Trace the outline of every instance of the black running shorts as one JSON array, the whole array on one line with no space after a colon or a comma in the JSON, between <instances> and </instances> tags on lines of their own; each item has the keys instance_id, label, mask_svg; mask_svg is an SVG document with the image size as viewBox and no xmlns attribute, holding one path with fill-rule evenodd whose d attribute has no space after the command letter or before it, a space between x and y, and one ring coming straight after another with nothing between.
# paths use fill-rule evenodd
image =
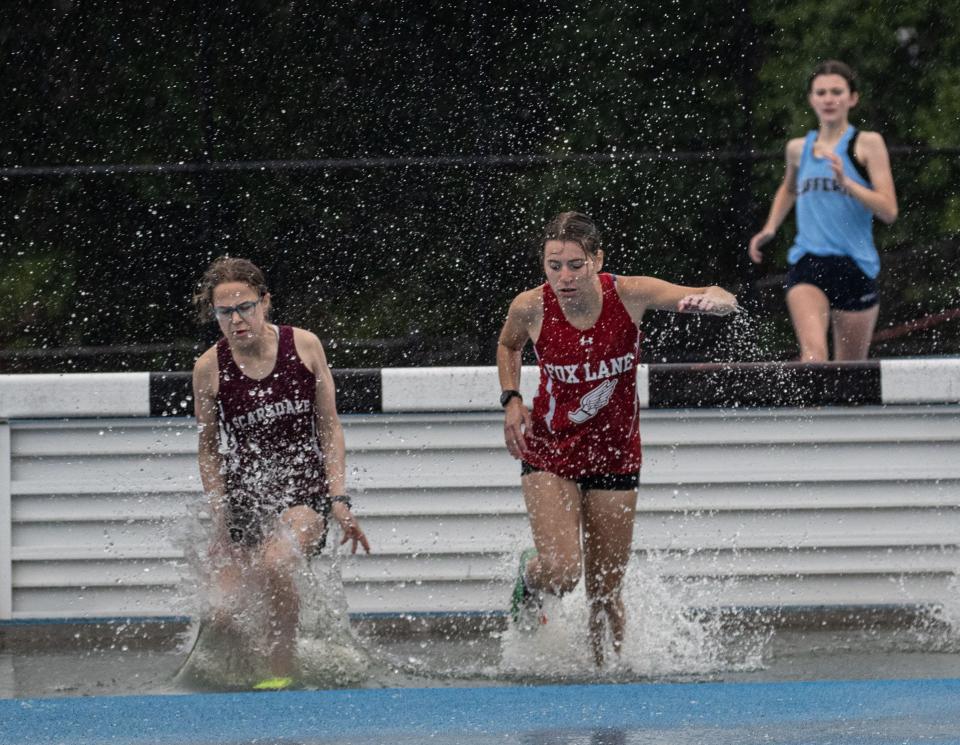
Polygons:
<instances>
[{"instance_id":1,"label":"black running shorts","mask_svg":"<svg viewBox=\"0 0 960 745\"><path fill-rule=\"evenodd\" d=\"M820 256L805 254L797 263L790 268L785 284L786 291L798 284L812 284L824 292L832 309L850 311L866 310L878 304L879 297L875 280L867 277L855 262L851 258L840 256Z\"/></svg>"},{"instance_id":2,"label":"black running shorts","mask_svg":"<svg viewBox=\"0 0 960 745\"><path fill-rule=\"evenodd\" d=\"M574 480L583 492L594 490L613 490L620 491L637 490L639 485L639 472L622 474L608 474L586 475ZM544 470L535 467L525 461L521 461L521 476L536 472L540 472Z\"/></svg>"}]
</instances>

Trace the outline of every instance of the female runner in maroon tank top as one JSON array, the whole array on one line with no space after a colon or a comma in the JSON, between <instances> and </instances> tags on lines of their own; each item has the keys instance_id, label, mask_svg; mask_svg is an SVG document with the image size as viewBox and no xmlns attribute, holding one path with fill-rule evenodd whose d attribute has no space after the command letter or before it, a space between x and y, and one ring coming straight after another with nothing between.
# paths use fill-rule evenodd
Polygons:
<instances>
[{"instance_id":1,"label":"female runner in maroon tank top","mask_svg":"<svg viewBox=\"0 0 960 745\"><path fill-rule=\"evenodd\" d=\"M262 687L284 687L290 684L299 601L294 580L298 564L323 545L331 515L342 525L342 544L351 541L353 553L360 544L369 553L369 543L352 513L345 489L345 452L343 432L336 410L333 380L319 338L304 329L272 325L268 320L271 299L261 270L245 259L223 257L214 261L201 279L194 301L202 316L215 317L224 336L198 359L193 372L195 411L199 426L199 462L202 484L210 502L214 531L210 554L220 591L225 600L244 603L266 602L269 627L264 633L273 679ZM215 613L214 623L228 624L238 609L224 606Z\"/></svg>"},{"instance_id":2,"label":"female runner in maroon tank top","mask_svg":"<svg viewBox=\"0 0 960 745\"><path fill-rule=\"evenodd\" d=\"M524 550L511 606L513 618L519 625L538 624L541 593L563 594L573 589L584 573L589 607L591 645L597 665L603 664L603 617L607 618L616 651L622 646L625 624L621 585L631 548L640 464L636 367L639 361L640 320L647 309L727 315L737 310L736 297L719 287L687 288L647 276L615 276L600 272L604 258L597 229L587 215L566 211L547 223L542 240L545 284L520 294L512 302L499 341L497 359L505 416L504 431L508 451L521 462L522 486L536 549ZM540 369L540 385L531 412L520 396L521 351L532 340Z\"/></svg>"}]
</instances>

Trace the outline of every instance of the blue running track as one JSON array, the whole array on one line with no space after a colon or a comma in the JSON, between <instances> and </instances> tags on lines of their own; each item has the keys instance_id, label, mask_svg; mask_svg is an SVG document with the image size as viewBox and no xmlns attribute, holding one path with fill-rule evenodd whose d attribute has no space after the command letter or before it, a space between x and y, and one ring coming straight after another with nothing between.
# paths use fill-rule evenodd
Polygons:
<instances>
[{"instance_id":1,"label":"blue running track","mask_svg":"<svg viewBox=\"0 0 960 745\"><path fill-rule=\"evenodd\" d=\"M699 683L350 690L260 693L0 700L0 742L4 745L249 745L318 745L322 743L358 745L433 743L556 745L717 745L754 743L835 745L905 743L960 743L960 679L759 683Z\"/></svg>"}]
</instances>

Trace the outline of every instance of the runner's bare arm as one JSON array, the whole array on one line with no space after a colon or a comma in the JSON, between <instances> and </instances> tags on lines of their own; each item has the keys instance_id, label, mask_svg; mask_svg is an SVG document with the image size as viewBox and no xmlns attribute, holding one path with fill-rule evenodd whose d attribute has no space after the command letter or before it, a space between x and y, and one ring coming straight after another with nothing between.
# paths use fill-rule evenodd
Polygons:
<instances>
[{"instance_id":1,"label":"runner's bare arm","mask_svg":"<svg viewBox=\"0 0 960 745\"><path fill-rule=\"evenodd\" d=\"M522 350L526 343L539 332L539 326L542 321L542 298L539 290L530 290L518 295L511 304L508 314L500 335L497 350L497 366L501 390L519 390L522 365ZM532 423L529 407L519 397L509 400L505 410L504 433L505 442L512 456L519 459L526 453L525 433L529 431Z\"/></svg>"},{"instance_id":2,"label":"runner's bare arm","mask_svg":"<svg viewBox=\"0 0 960 745\"><path fill-rule=\"evenodd\" d=\"M518 389L520 384L522 352L523 348L531 337L531 328L535 320L535 305L539 304L539 299L534 289L520 294L512 302L500 334L497 350L497 364L501 390Z\"/></svg>"},{"instance_id":3,"label":"runner's bare arm","mask_svg":"<svg viewBox=\"0 0 960 745\"><path fill-rule=\"evenodd\" d=\"M313 333L295 328L295 340L298 351L316 376L316 393L315 406L318 430L320 434L329 493L334 498L346 495L346 459L344 434L336 405L335 383L321 342ZM369 542L348 505L342 501L334 501L330 511L340 524L343 532L341 544L352 541L352 553L356 553L359 544L366 552L370 552Z\"/></svg>"},{"instance_id":4,"label":"runner's bare arm","mask_svg":"<svg viewBox=\"0 0 960 745\"><path fill-rule=\"evenodd\" d=\"M316 376L315 410L318 430L321 440L329 492L333 495L344 494L346 489L345 482L345 443L343 430L336 407L335 385L321 341L312 333L297 329L297 347L305 350L304 358L309 360L309 366Z\"/></svg>"},{"instance_id":5,"label":"runner's bare arm","mask_svg":"<svg viewBox=\"0 0 960 745\"><path fill-rule=\"evenodd\" d=\"M207 497L215 530L221 530L226 526L223 517L225 490L221 469L222 465L217 433L218 428L216 399L218 383L218 373L215 347L211 348L198 359L193 369L193 390L195 406L195 415L198 426L198 463L202 487Z\"/></svg>"},{"instance_id":6,"label":"runner's bare arm","mask_svg":"<svg viewBox=\"0 0 960 745\"><path fill-rule=\"evenodd\" d=\"M796 181L804 144L804 138L794 138L787 143L785 151L785 172L774 198L764 227L775 233L794 206L797 198L796 187Z\"/></svg>"},{"instance_id":7,"label":"runner's bare arm","mask_svg":"<svg viewBox=\"0 0 960 745\"><path fill-rule=\"evenodd\" d=\"M714 315L727 315L736 311L738 307L735 295L718 286L694 287L678 285L657 278L644 276L627 276L617 278L618 291L625 306L635 322L639 322L645 311L649 309L681 312L704 313Z\"/></svg>"},{"instance_id":8,"label":"runner's bare arm","mask_svg":"<svg viewBox=\"0 0 960 745\"><path fill-rule=\"evenodd\" d=\"M748 249L751 260L755 263L760 263L764 257L761 248L773 238L781 224L796 203L796 179L804 143L804 138L794 138L787 143L785 154L786 165L783 179L776 192L766 221L762 229L751 238Z\"/></svg>"},{"instance_id":9,"label":"runner's bare arm","mask_svg":"<svg viewBox=\"0 0 960 745\"><path fill-rule=\"evenodd\" d=\"M872 188L863 187L851 179L844 179L843 183L853 197L862 203L885 224L892 224L898 216L898 205L888 152L882 135L876 132L863 131L857 140L856 149L858 157L866 166Z\"/></svg>"}]
</instances>

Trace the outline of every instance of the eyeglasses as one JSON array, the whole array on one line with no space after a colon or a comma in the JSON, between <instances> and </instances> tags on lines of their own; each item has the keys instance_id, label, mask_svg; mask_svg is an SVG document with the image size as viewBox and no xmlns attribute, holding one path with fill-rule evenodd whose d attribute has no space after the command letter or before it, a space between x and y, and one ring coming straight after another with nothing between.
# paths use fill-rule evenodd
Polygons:
<instances>
[{"instance_id":1,"label":"eyeglasses","mask_svg":"<svg viewBox=\"0 0 960 745\"><path fill-rule=\"evenodd\" d=\"M234 306L214 306L212 310L214 317L218 320L228 320L232 318L234 313L238 313L242 319L248 319L253 313L257 305L261 302L262 298L252 301L246 301Z\"/></svg>"}]
</instances>

